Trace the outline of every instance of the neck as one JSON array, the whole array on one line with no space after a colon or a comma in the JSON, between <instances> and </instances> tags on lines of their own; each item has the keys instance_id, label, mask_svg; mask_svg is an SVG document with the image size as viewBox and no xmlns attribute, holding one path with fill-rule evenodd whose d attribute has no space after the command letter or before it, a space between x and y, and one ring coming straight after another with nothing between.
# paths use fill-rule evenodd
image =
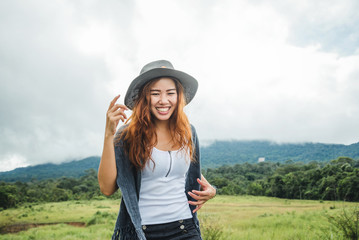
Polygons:
<instances>
[{"instance_id":1,"label":"neck","mask_svg":"<svg viewBox=\"0 0 359 240\"><path fill-rule=\"evenodd\" d=\"M162 131L167 131L169 128L169 121L155 121L155 126L157 130Z\"/></svg>"},{"instance_id":2,"label":"neck","mask_svg":"<svg viewBox=\"0 0 359 240\"><path fill-rule=\"evenodd\" d=\"M158 149L165 150L174 150L179 149L179 146L176 145L173 140L172 135L170 131L169 124L171 122L167 121L157 121L155 124L156 138L157 136L156 142L157 140L156 146Z\"/></svg>"}]
</instances>

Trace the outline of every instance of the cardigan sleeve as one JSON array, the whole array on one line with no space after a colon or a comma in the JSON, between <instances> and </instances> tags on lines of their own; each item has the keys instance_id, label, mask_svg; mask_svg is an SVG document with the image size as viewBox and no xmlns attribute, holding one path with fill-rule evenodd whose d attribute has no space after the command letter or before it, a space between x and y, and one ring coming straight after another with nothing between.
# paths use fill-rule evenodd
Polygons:
<instances>
[{"instance_id":1,"label":"cardigan sleeve","mask_svg":"<svg viewBox=\"0 0 359 240\"><path fill-rule=\"evenodd\" d=\"M131 224L135 230L140 240L144 238L143 232L141 228L141 218L139 210L138 201L138 192L139 190L137 186L138 180L138 172L135 168L131 163L127 155L124 150L123 143L123 139L117 137L121 137L121 133L124 129L126 125L118 129L120 130L116 133L115 144L115 157L116 161L117 175L116 182L122 193L122 200L125 208L120 208L119 220L116 224L116 228L121 228L120 224L121 225L129 225L123 220L127 218L122 219L121 216L129 216L131 220L132 224ZM124 211L123 214L121 211Z\"/></svg>"},{"instance_id":2,"label":"cardigan sleeve","mask_svg":"<svg viewBox=\"0 0 359 240\"><path fill-rule=\"evenodd\" d=\"M200 190L200 185L197 181L197 178L201 178L200 150L199 145L198 137L197 136L196 131L193 125L191 125L192 135L192 140L194 148L194 153L193 155L194 161L191 161L186 180L186 184L185 189L188 200L193 201L197 201L191 197L188 193L189 191L196 190ZM193 211L194 210L196 206L190 205L191 211Z\"/></svg>"}]
</instances>

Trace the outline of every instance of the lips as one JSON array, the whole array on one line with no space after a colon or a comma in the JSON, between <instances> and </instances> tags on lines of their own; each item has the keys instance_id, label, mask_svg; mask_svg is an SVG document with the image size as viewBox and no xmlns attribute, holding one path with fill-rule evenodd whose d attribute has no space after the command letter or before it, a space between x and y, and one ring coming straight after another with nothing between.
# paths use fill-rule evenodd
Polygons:
<instances>
[{"instance_id":1,"label":"lips","mask_svg":"<svg viewBox=\"0 0 359 240\"><path fill-rule=\"evenodd\" d=\"M156 110L161 114L167 114L169 111L171 107L156 107Z\"/></svg>"}]
</instances>

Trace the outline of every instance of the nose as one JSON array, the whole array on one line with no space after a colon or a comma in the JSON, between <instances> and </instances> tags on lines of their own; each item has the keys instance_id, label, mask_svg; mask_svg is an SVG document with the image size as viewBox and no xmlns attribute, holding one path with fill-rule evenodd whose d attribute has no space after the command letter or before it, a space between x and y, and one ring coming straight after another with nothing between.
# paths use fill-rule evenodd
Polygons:
<instances>
[{"instance_id":1,"label":"nose","mask_svg":"<svg viewBox=\"0 0 359 240\"><path fill-rule=\"evenodd\" d=\"M168 100L166 94L161 94L159 102L160 104L164 104L168 103Z\"/></svg>"}]
</instances>

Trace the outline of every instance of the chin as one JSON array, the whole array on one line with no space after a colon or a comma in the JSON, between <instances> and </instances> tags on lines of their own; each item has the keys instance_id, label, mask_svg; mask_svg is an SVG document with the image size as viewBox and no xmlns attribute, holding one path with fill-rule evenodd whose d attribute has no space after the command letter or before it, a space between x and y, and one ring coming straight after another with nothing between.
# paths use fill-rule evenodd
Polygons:
<instances>
[{"instance_id":1,"label":"chin","mask_svg":"<svg viewBox=\"0 0 359 240\"><path fill-rule=\"evenodd\" d=\"M160 121L166 121L170 119L170 116L161 116L155 115L155 118Z\"/></svg>"},{"instance_id":2,"label":"chin","mask_svg":"<svg viewBox=\"0 0 359 240\"><path fill-rule=\"evenodd\" d=\"M168 121L171 117L173 113L172 111L171 113L165 114L167 115L162 115L158 113L152 113L152 114L155 118L156 120L161 121Z\"/></svg>"}]
</instances>

